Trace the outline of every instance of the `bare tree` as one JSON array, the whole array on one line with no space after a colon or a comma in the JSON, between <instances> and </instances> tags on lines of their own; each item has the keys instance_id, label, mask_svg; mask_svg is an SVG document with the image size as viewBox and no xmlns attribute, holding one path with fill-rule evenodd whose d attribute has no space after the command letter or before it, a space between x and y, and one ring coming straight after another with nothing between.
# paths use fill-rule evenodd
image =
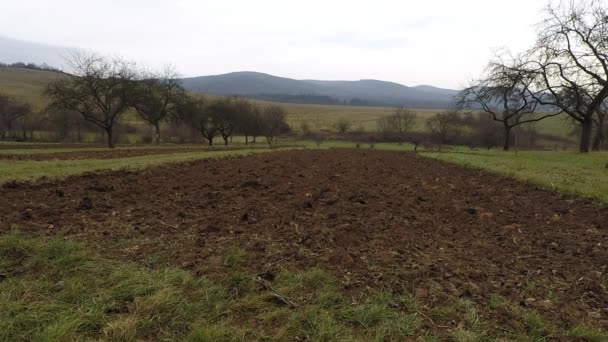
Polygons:
<instances>
[{"instance_id":1,"label":"bare tree","mask_svg":"<svg viewBox=\"0 0 608 342\"><path fill-rule=\"evenodd\" d=\"M289 127L285 121L286 117L286 112L284 108L280 106L275 105L271 105L264 108L261 115L262 119L262 134L266 139L268 144L271 149L275 138L278 134L282 133L288 129Z\"/></svg>"},{"instance_id":2,"label":"bare tree","mask_svg":"<svg viewBox=\"0 0 608 342\"><path fill-rule=\"evenodd\" d=\"M546 16L539 26L539 33L536 45L530 52L531 60L525 68L536 77L537 97L540 103L557 107L567 114L581 126L579 150L583 152L589 152L593 125L593 118L608 95L608 22L608 10L602 6L602 1L592 0L579 0L547 8Z\"/></svg>"},{"instance_id":3,"label":"bare tree","mask_svg":"<svg viewBox=\"0 0 608 342\"><path fill-rule=\"evenodd\" d=\"M229 142L229 137L233 134L238 122L238 99L234 98L220 98L213 101L208 105L207 110L209 121L209 127L214 127L223 138L225 146L227 146Z\"/></svg>"},{"instance_id":4,"label":"bare tree","mask_svg":"<svg viewBox=\"0 0 608 342\"><path fill-rule=\"evenodd\" d=\"M185 96L185 92L180 84L179 75L173 68L166 66L161 73L149 73L143 76L141 80L137 82L136 93L134 103L134 107L141 118L146 122L153 126L155 130L155 136L154 140L157 146L160 144L160 123L171 115L177 114L177 107L179 103Z\"/></svg>"},{"instance_id":5,"label":"bare tree","mask_svg":"<svg viewBox=\"0 0 608 342\"><path fill-rule=\"evenodd\" d=\"M502 57L498 60L489 64L485 71L485 75L480 79L472 82L472 85L460 92L456 100L456 105L459 110L479 110L491 116L493 120L502 123L504 136L503 150L508 151L511 145L511 132L513 128L523 124L542 120L548 117L559 115L561 111L547 112L540 115L534 115L539 107L538 97L532 92L531 87L534 81L534 76L522 69L521 64L515 58L506 63Z\"/></svg>"},{"instance_id":6,"label":"bare tree","mask_svg":"<svg viewBox=\"0 0 608 342\"><path fill-rule=\"evenodd\" d=\"M250 102L249 105L242 108L243 111L239 115L239 120L238 129L239 133L245 135L245 142L247 146L249 143L249 138L252 137L254 143L257 136L261 134L261 112L260 107Z\"/></svg>"},{"instance_id":7,"label":"bare tree","mask_svg":"<svg viewBox=\"0 0 608 342\"><path fill-rule=\"evenodd\" d=\"M401 144L403 141L407 132L411 130L414 126L416 121L416 113L413 111L402 106L398 106L400 107L395 108L394 113L392 117L392 124L397 135L398 142Z\"/></svg>"},{"instance_id":8,"label":"bare tree","mask_svg":"<svg viewBox=\"0 0 608 342\"><path fill-rule=\"evenodd\" d=\"M17 134L15 130L17 121L24 118L32 113L31 106L27 103L20 102L6 95L0 94L0 138L4 139L7 138L16 138Z\"/></svg>"},{"instance_id":9,"label":"bare tree","mask_svg":"<svg viewBox=\"0 0 608 342\"><path fill-rule=\"evenodd\" d=\"M207 104L206 100L202 97L196 98L190 97L179 104L178 109L178 114L180 121L187 123L190 126L196 129L208 142L209 146L213 146L213 142L214 138L220 135L220 131L217 112L214 112L212 107L215 103Z\"/></svg>"},{"instance_id":10,"label":"bare tree","mask_svg":"<svg viewBox=\"0 0 608 342\"><path fill-rule=\"evenodd\" d=\"M53 108L54 107L47 107L45 111L50 128L54 131L57 141L67 141L74 140L78 142L82 142L82 133L85 128L85 121L79 113L69 110Z\"/></svg>"},{"instance_id":11,"label":"bare tree","mask_svg":"<svg viewBox=\"0 0 608 342\"><path fill-rule=\"evenodd\" d=\"M416 113L413 111L402 106L397 106L394 110L393 114L382 118L377 121L378 128L386 140L397 140L401 144L404 140L407 133L414 127L416 120Z\"/></svg>"},{"instance_id":12,"label":"bare tree","mask_svg":"<svg viewBox=\"0 0 608 342\"><path fill-rule=\"evenodd\" d=\"M439 146L439 150L441 150L443 145L459 133L460 119L458 112L452 111L447 111L443 112L437 113L431 117L427 119L427 126L430 130L431 134L436 140Z\"/></svg>"},{"instance_id":13,"label":"bare tree","mask_svg":"<svg viewBox=\"0 0 608 342\"><path fill-rule=\"evenodd\" d=\"M605 100L602 104L594 117L595 134L593 138L592 146L592 150L597 151L602 150L604 145L606 134L606 118L608 111L608 105Z\"/></svg>"},{"instance_id":14,"label":"bare tree","mask_svg":"<svg viewBox=\"0 0 608 342\"><path fill-rule=\"evenodd\" d=\"M348 118L342 117L341 116L335 124L335 127L338 133L343 134L350 130L352 126L352 120L351 122Z\"/></svg>"},{"instance_id":15,"label":"bare tree","mask_svg":"<svg viewBox=\"0 0 608 342\"><path fill-rule=\"evenodd\" d=\"M109 148L114 148L114 141L113 130L118 117L129 109L133 104L135 98L136 80L137 73L132 63L118 58L111 59L94 54L76 52L67 60L74 74L68 75L63 75L48 85L45 92L52 100L54 106L78 112L88 121L96 125L105 131Z\"/></svg>"}]
</instances>

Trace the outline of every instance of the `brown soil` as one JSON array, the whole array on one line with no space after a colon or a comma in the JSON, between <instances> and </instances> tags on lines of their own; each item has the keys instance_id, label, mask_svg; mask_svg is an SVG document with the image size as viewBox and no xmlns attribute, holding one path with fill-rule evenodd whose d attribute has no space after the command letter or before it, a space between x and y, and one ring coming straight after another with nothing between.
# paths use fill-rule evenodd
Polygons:
<instances>
[{"instance_id":1,"label":"brown soil","mask_svg":"<svg viewBox=\"0 0 608 342\"><path fill-rule=\"evenodd\" d=\"M608 210L599 208L589 201L564 197L511 180L406 153L353 150L293 151L217 160L204 160L137 171L82 175L57 182L31 185L10 183L0 190L0 230L9 230L11 226L36 235L57 235L82 240L113 257L142 260L149 256L162 257L181 267L207 272L224 271L223 256L226 248L238 246L247 252L246 268L253 274L281 268L296 269L317 266L331 270L340 281L345 291L358 291L366 287L404 289L415 292L427 306L438 306L455 298L467 298L483 304L493 294L500 294L523 306L532 308L568 326L587 320L606 327L608 315L607 267L608 263Z\"/></svg>"},{"instance_id":2,"label":"brown soil","mask_svg":"<svg viewBox=\"0 0 608 342\"><path fill-rule=\"evenodd\" d=\"M34 161L57 160L71 160L94 159L109 159L135 157L148 155L169 154L195 152L218 151L232 150L251 149L268 148L261 144L260 146L218 147L206 148L208 147L190 147L168 148L143 148L106 150L102 151L77 151L50 153L20 154L0 154L0 160L23 160Z\"/></svg>"}]
</instances>

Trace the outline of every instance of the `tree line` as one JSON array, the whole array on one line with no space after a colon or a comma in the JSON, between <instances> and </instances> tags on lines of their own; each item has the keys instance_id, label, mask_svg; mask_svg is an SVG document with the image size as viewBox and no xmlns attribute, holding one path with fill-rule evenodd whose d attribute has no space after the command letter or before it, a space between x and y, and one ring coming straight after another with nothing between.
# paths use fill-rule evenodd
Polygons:
<instances>
[{"instance_id":1,"label":"tree line","mask_svg":"<svg viewBox=\"0 0 608 342\"><path fill-rule=\"evenodd\" d=\"M271 147L276 136L289 130L286 120L286 110L278 105L261 106L244 99L233 97L206 97L188 94L181 85L179 75L171 66L156 72L147 71L137 67L135 63L121 58L111 58L95 54L76 52L67 59L71 72L62 75L47 85L44 93L50 101L50 105L44 110L49 120L56 123L54 127L59 138L67 136L70 130L77 129L79 134L84 122L88 129L95 128L104 132L106 143L109 148L114 148L116 128L121 117L129 111L136 113L145 122L153 128L155 144L159 144L161 140L161 125L165 123L186 126L197 131L212 146L216 137L222 137L224 145L228 145L231 137L235 134L245 135L247 144L261 135ZM29 105L5 95L0 95L0 139L26 139L25 127L21 133L16 128L20 122L36 114Z\"/></svg>"}]
</instances>

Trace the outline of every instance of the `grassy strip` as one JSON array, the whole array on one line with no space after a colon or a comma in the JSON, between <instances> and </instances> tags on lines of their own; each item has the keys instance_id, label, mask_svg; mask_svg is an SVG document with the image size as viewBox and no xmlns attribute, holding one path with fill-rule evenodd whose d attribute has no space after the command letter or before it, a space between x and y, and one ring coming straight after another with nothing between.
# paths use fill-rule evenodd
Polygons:
<instances>
[{"instance_id":1,"label":"grassy strip","mask_svg":"<svg viewBox=\"0 0 608 342\"><path fill-rule=\"evenodd\" d=\"M211 147L205 144L172 144L168 143L159 145L143 144L130 144L119 145L113 150L106 147L101 144L81 144L84 146L66 147L58 143L41 143L47 145L56 145L56 148L4 148L0 149L0 154L28 155L37 154L47 154L71 152L111 152L114 150L144 150L151 149L155 150L170 149L183 149L185 153L190 149L204 149L223 150L229 148L241 148L246 149L254 147L257 148L265 148L268 146L264 143L259 143L255 145L247 145L243 142L239 142L239 137L227 147L223 145L219 145ZM0 143L6 146L17 145L35 145L40 143L20 143L4 142L0 141ZM286 144L277 145L278 148Z\"/></svg>"},{"instance_id":2,"label":"grassy strip","mask_svg":"<svg viewBox=\"0 0 608 342\"><path fill-rule=\"evenodd\" d=\"M237 150L194 152L152 155L135 157L100 160L101 159L35 161L6 161L0 160L0 184L4 183L11 180L16 180L20 181L37 179L42 177L59 178L91 171L129 169L138 169L170 162L180 162L200 159L247 155L258 153L265 153L284 149L245 149L241 150Z\"/></svg>"},{"instance_id":3,"label":"grassy strip","mask_svg":"<svg viewBox=\"0 0 608 342\"><path fill-rule=\"evenodd\" d=\"M598 200L608 205L608 152L599 152L584 154L566 151L562 152L552 151L532 151L506 152L498 150L488 151L462 151L439 152L423 152L423 156L442 160L473 168L486 170L538 185L545 188L552 190Z\"/></svg>"},{"instance_id":4,"label":"grassy strip","mask_svg":"<svg viewBox=\"0 0 608 342\"><path fill-rule=\"evenodd\" d=\"M149 264L145 265L106 259L92 253L80 244L59 239L33 239L14 232L0 236L0 341L110 340L123 341L148 340L222 341L274 341L297 340L324 341L399 341L418 336L427 341L453 340L458 341L494 340L499 337L508 340L539 340L559 336L581 337L591 341L602 341L608 338L606 332L584 326L562 331L533 311L528 311L498 296L492 297L482 310L472 301L460 300L429 309L422 306L414 296L386 291L369 291L355 300L342 294L335 279L325 271L315 268L295 272L281 271L273 281L274 290L297 303L296 309L290 308L253 280L253 276L243 273L240 265L247 256L242 251L230 249L225 252L226 277L214 281L171 266ZM509 327L502 327L487 317L487 313L511 317ZM455 318L461 323L451 328L440 328Z\"/></svg>"}]
</instances>

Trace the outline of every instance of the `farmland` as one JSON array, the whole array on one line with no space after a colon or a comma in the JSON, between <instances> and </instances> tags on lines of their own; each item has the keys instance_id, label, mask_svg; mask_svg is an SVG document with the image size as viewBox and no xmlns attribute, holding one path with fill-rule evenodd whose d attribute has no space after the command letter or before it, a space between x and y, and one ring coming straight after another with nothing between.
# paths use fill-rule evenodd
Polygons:
<instances>
[{"instance_id":1,"label":"farmland","mask_svg":"<svg viewBox=\"0 0 608 342\"><path fill-rule=\"evenodd\" d=\"M417 3L279 4L183 1L179 3L106 5L53 3L53 17L47 5L10 2L3 6L6 37L0 35L0 341L189 341L193 342L482 341L608 341L608 6L596 0L546 1L506 5L474 2ZM509 25L495 25L496 13L512 19Z\"/></svg>"},{"instance_id":2,"label":"farmland","mask_svg":"<svg viewBox=\"0 0 608 342\"><path fill-rule=\"evenodd\" d=\"M199 341L216 340L402 340L415 335L430 340L454 339L462 341L502 338L509 340L548 339L558 336L601 341L606 338L606 291L602 279L607 258L605 222L608 213L594 202L560 194L563 188L543 189L513 180L517 178L542 186L539 175L547 172L529 161L546 156L539 164L549 168L563 165L565 152L507 153L456 150L413 154L409 145L381 144L354 149L353 142L325 142L320 150L305 141L294 151L292 141L282 149L236 148L229 150L186 147L141 148L137 153L125 146L105 153L92 146L29 150L17 145L23 159L0 159L5 171L11 171L0 191L0 253L1 297L0 339L17 340L46 339L90 339L127 340L159 338ZM571 164L570 171L596 169L604 155L596 154L594 161ZM490 162L493 155L511 164L522 163L509 175ZM34 183L6 182L8 178L33 179L43 175L52 176ZM446 159L460 164L468 156L468 169L432 158ZM495 175L477 169L487 164ZM582 196L596 197L592 191ZM582 176L592 179L597 173Z\"/></svg>"},{"instance_id":3,"label":"farmland","mask_svg":"<svg viewBox=\"0 0 608 342\"><path fill-rule=\"evenodd\" d=\"M336 122L342 118L348 119L352 124L353 129L360 129L370 132L378 130L376 120L392 113L393 109L388 107L343 106L337 105L324 105L284 103L280 104L287 110L287 121L293 130L298 131L304 122L314 131L326 130L334 131ZM32 103L36 110L41 110L48 104L48 100L43 96L44 86L61 75L47 71L21 69L17 68L0 68L0 92L13 96L20 100ZM572 138L568 135L572 129L564 116L557 116L538 122L535 126L541 134L546 134L561 137ZM423 109L415 109L418 116L413 130L422 131L426 129L425 124L426 118L441 110ZM141 121L133 111L129 111L123 118L123 122L145 129L147 125ZM275 104L265 101L255 100L254 102L261 105ZM134 142L139 141L140 137L130 136L129 140ZM43 131L39 135L44 136ZM87 139L92 141L94 137Z\"/></svg>"}]
</instances>

